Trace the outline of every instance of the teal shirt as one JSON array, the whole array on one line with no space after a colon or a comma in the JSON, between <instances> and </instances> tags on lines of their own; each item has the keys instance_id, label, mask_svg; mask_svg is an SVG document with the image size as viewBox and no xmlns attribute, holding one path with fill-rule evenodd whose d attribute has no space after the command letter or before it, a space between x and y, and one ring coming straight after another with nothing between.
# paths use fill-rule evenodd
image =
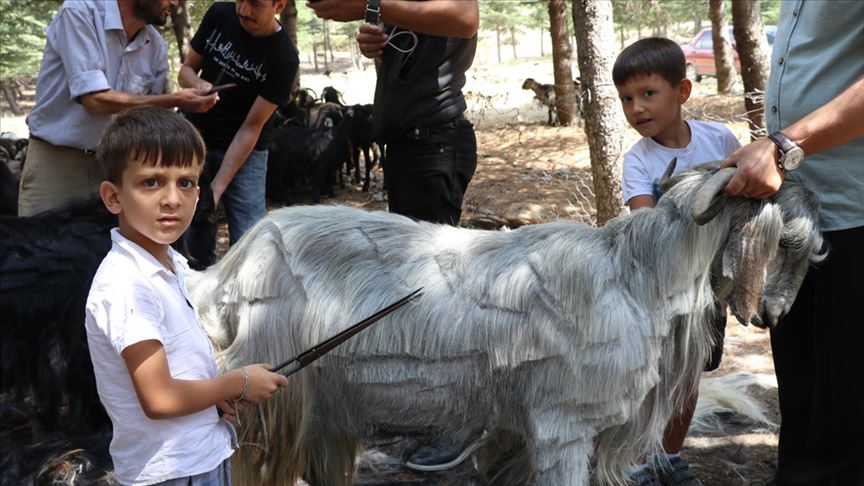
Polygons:
<instances>
[{"instance_id":1,"label":"teal shirt","mask_svg":"<svg viewBox=\"0 0 864 486\"><path fill-rule=\"evenodd\" d=\"M864 0L786 0L781 3L780 17L772 55L771 73L765 96L766 124L769 134L786 127L830 101L864 74ZM798 172L821 199L824 231L834 231L864 226L864 136L805 158ZM864 123L864 120L849 120L849 123Z\"/></svg>"}]
</instances>

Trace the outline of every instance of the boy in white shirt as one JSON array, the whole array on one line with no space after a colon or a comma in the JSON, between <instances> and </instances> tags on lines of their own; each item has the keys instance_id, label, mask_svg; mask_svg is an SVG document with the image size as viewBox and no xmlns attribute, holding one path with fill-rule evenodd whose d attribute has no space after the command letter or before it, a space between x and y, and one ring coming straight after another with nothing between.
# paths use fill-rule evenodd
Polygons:
<instances>
[{"instance_id":1,"label":"boy in white shirt","mask_svg":"<svg viewBox=\"0 0 864 486\"><path fill-rule=\"evenodd\" d=\"M189 227L199 195L198 179L203 166L204 144L195 128L181 116L165 108L143 107L122 112L105 129L95 155L107 178L100 185L100 196L110 212L118 216L119 227L112 230L113 245L93 279L85 310L87 337L100 399L113 423L113 435L110 448L118 483L134 485L166 484L229 485L232 426L238 408L263 401L288 381L285 377L268 371L269 364L259 363L218 375L211 343L199 325L185 287L186 260L169 246ZM217 408L225 414L221 420Z\"/></svg>"},{"instance_id":2,"label":"boy in white shirt","mask_svg":"<svg viewBox=\"0 0 864 486\"><path fill-rule=\"evenodd\" d=\"M670 161L677 157L675 172L706 162L723 160L741 146L729 129L719 123L684 120L680 109L690 96L692 84L685 76L685 59L682 49L671 40L663 38L646 38L633 43L620 53L613 68L613 78L627 121L642 137L625 155L623 165L622 191L625 202L631 210L655 206L660 196L659 182ZM697 486L703 484L693 476L680 453L696 404L698 393L694 391L684 408L669 420L664 438L665 458L656 458L657 474L646 463L635 467L631 473L633 483L641 486L676 485ZM718 307L715 317L716 342L704 371L711 371L718 368L722 354L726 318L725 308Z\"/></svg>"}]
</instances>

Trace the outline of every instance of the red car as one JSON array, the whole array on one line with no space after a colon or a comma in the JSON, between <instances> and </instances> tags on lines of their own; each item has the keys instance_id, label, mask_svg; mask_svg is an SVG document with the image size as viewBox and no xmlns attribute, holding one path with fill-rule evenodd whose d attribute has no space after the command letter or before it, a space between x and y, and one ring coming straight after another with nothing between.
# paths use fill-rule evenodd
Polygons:
<instances>
[{"instance_id":1,"label":"red car","mask_svg":"<svg viewBox=\"0 0 864 486\"><path fill-rule=\"evenodd\" d=\"M682 46L685 56L686 61L687 77L697 82L701 81L703 76L716 76L715 69L712 30L710 27L702 29L688 44ZM740 71L740 62L731 26L725 37L731 40L733 51L733 61L736 71ZM773 46L773 43L776 32L776 26L764 26L764 30L766 35L769 47Z\"/></svg>"}]
</instances>

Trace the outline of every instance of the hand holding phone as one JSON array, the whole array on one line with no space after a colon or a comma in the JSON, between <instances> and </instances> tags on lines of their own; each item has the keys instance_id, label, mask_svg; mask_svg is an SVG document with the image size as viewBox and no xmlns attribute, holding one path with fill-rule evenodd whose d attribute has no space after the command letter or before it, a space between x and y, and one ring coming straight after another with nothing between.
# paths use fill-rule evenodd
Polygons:
<instances>
[{"instance_id":1,"label":"hand holding phone","mask_svg":"<svg viewBox=\"0 0 864 486\"><path fill-rule=\"evenodd\" d=\"M207 95L210 95L216 93L236 87L238 85L235 83L226 83L228 84L217 85L219 86L214 86L208 91Z\"/></svg>"}]
</instances>

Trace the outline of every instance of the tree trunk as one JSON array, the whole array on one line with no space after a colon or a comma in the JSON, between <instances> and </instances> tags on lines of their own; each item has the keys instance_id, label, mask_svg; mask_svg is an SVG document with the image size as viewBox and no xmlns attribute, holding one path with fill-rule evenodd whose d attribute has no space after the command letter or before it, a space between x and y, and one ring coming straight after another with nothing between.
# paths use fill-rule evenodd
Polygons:
<instances>
[{"instance_id":1,"label":"tree trunk","mask_svg":"<svg viewBox=\"0 0 864 486\"><path fill-rule=\"evenodd\" d=\"M622 157L625 151L624 144L625 122L611 75L616 51L611 2L590 0L573 0L573 12L574 28L578 37L577 46L578 65L583 88L585 129L589 145L596 209L596 224L600 226L625 211L621 196Z\"/></svg>"},{"instance_id":2,"label":"tree trunk","mask_svg":"<svg viewBox=\"0 0 864 486\"><path fill-rule=\"evenodd\" d=\"M763 136L765 131L764 114L764 94L769 67L767 42L760 12L760 0L733 0L732 5L734 33L740 60L741 70L745 93L745 107L747 111L750 127L751 140L755 140Z\"/></svg>"},{"instance_id":3,"label":"tree trunk","mask_svg":"<svg viewBox=\"0 0 864 486\"><path fill-rule=\"evenodd\" d=\"M325 61L328 53L329 53L331 63L335 63L332 47L330 40L329 24L328 20L324 19L323 24L324 49ZM325 65L325 69L327 69L326 64Z\"/></svg>"},{"instance_id":4,"label":"tree trunk","mask_svg":"<svg viewBox=\"0 0 864 486\"><path fill-rule=\"evenodd\" d=\"M191 36L192 28L189 18L187 0L180 0L178 8L171 13L172 26L176 39L181 64L185 62L187 50L191 42L192 34Z\"/></svg>"},{"instance_id":5,"label":"tree trunk","mask_svg":"<svg viewBox=\"0 0 864 486\"><path fill-rule=\"evenodd\" d=\"M295 0L287 0L286 6L280 14L280 22L291 40L296 49L298 45L297 32L297 15L298 13ZM300 84L300 70L298 69L292 84L292 93L296 93L298 91Z\"/></svg>"},{"instance_id":6,"label":"tree trunk","mask_svg":"<svg viewBox=\"0 0 864 486\"><path fill-rule=\"evenodd\" d=\"M541 26L540 31L540 57L545 57L544 45L545 33L543 28Z\"/></svg>"},{"instance_id":7,"label":"tree trunk","mask_svg":"<svg viewBox=\"0 0 864 486\"><path fill-rule=\"evenodd\" d=\"M720 94L729 94L735 81L735 76L738 73L734 71L732 46L724 33L728 32L728 26L725 9L725 0L709 0L709 14L712 26L712 34L716 76L717 82L717 92Z\"/></svg>"},{"instance_id":8,"label":"tree trunk","mask_svg":"<svg viewBox=\"0 0 864 486\"><path fill-rule=\"evenodd\" d=\"M518 59L517 50L517 44L515 32L515 27L510 27L510 40L512 48L513 53L513 57L514 59Z\"/></svg>"},{"instance_id":9,"label":"tree trunk","mask_svg":"<svg viewBox=\"0 0 864 486\"><path fill-rule=\"evenodd\" d=\"M496 40L497 56L498 64L501 64L502 60L501 51L501 28L500 26L496 26Z\"/></svg>"},{"instance_id":10,"label":"tree trunk","mask_svg":"<svg viewBox=\"0 0 864 486\"><path fill-rule=\"evenodd\" d=\"M555 101L558 120L561 125L570 125L573 119L574 97L574 90L571 65L571 54L570 37L567 18L567 0L550 0L549 5L550 31L552 44L555 96Z\"/></svg>"},{"instance_id":11,"label":"tree trunk","mask_svg":"<svg viewBox=\"0 0 864 486\"><path fill-rule=\"evenodd\" d=\"M21 109L17 102L17 91L14 86L14 81L11 79L6 79L4 80L0 80L0 91L2 91L2 95L8 104L13 115L18 116L21 114Z\"/></svg>"},{"instance_id":12,"label":"tree trunk","mask_svg":"<svg viewBox=\"0 0 864 486\"><path fill-rule=\"evenodd\" d=\"M298 13L295 0L287 0L286 6L280 14L280 22L294 45L296 47L298 42L297 35L297 17Z\"/></svg>"}]
</instances>

